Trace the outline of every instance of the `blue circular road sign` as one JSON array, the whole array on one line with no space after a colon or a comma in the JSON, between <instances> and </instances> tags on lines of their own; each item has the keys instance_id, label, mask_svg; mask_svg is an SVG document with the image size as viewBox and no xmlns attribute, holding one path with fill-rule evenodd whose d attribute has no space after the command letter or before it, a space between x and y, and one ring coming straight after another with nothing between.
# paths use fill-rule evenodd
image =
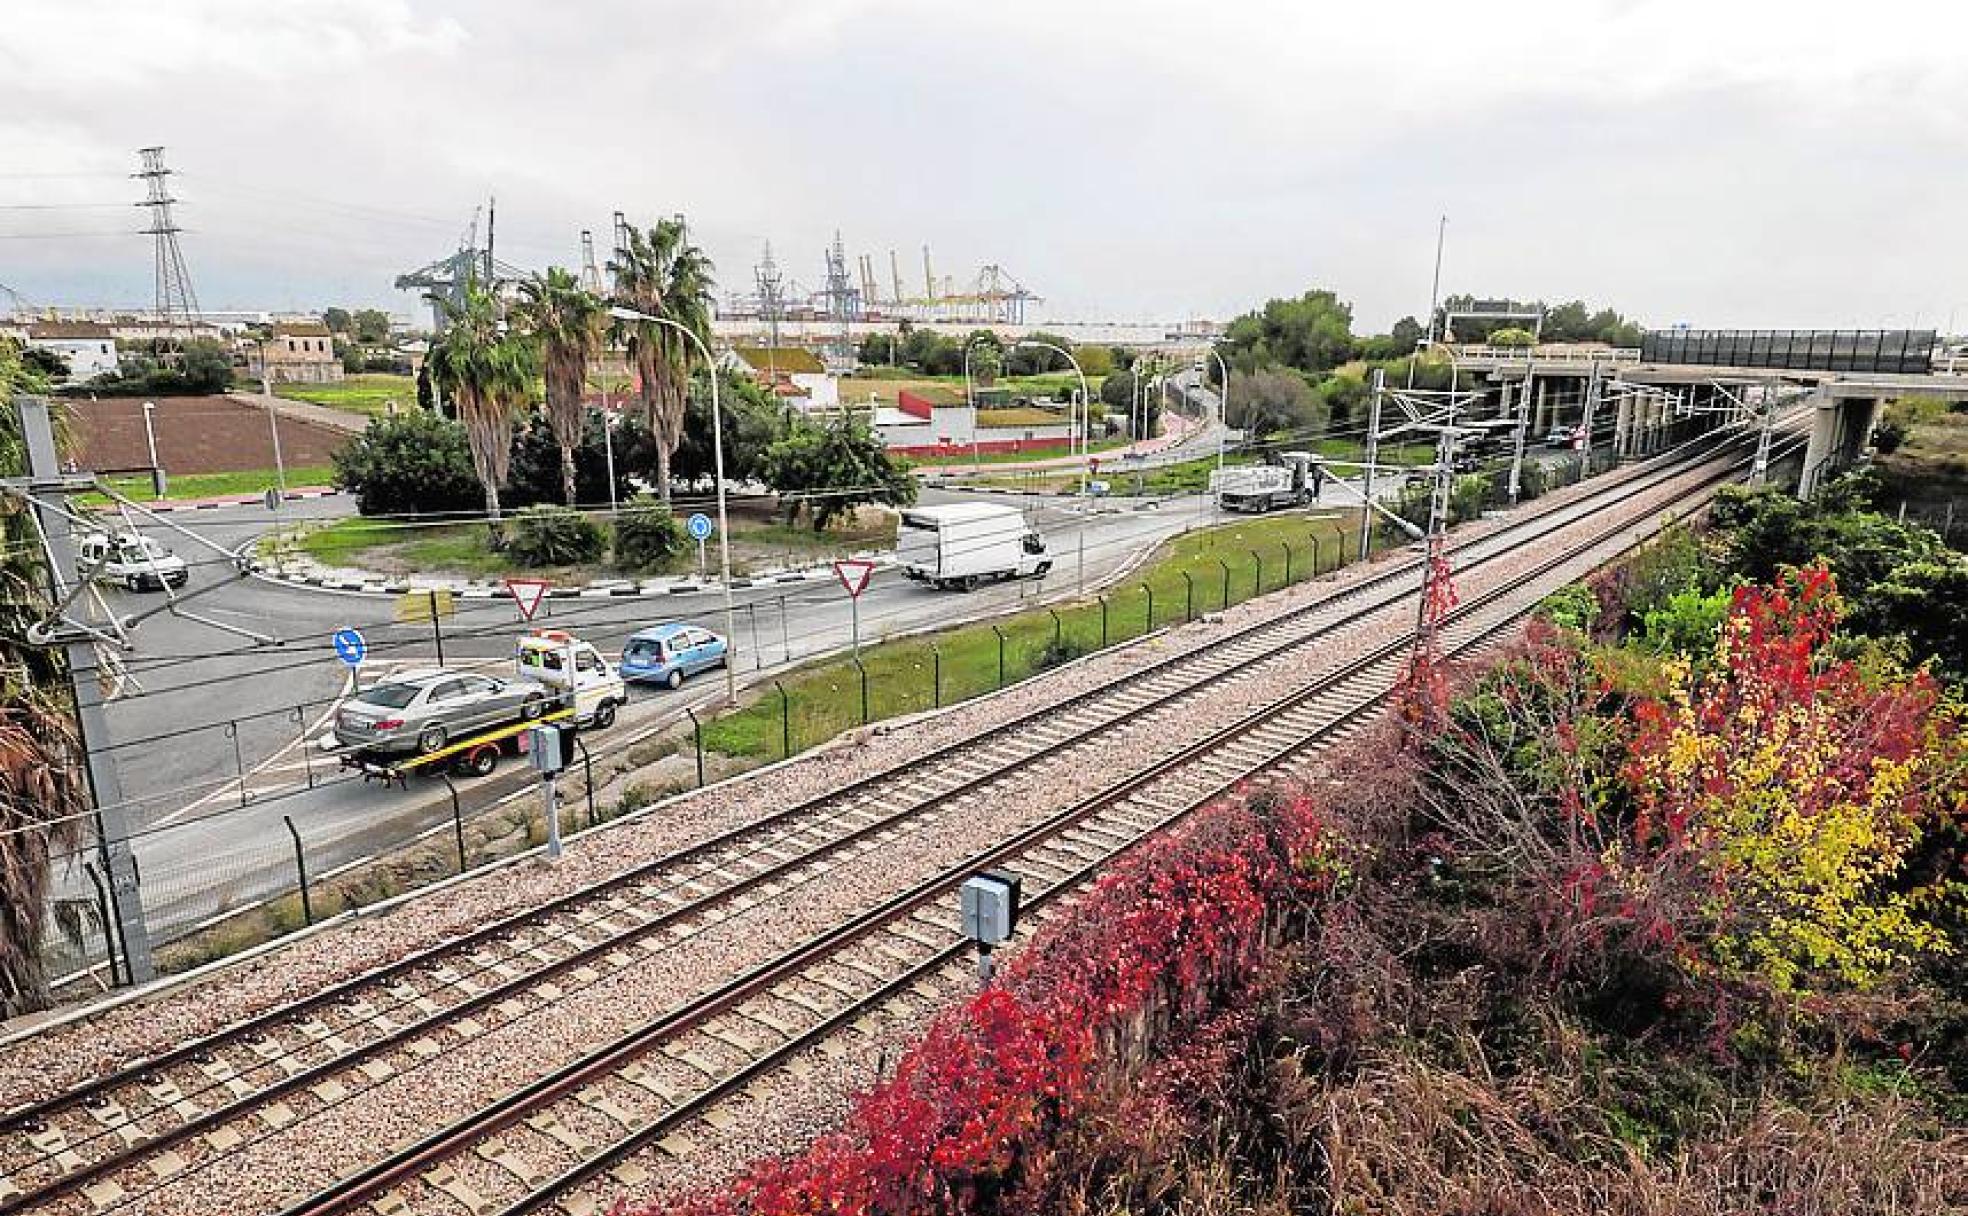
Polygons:
<instances>
[{"instance_id":1,"label":"blue circular road sign","mask_svg":"<svg viewBox=\"0 0 1968 1216\"><path fill-rule=\"evenodd\" d=\"M713 526L711 519L702 513L697 513L690 516L687 522L687 529L690 536L699 541L705 540L712 534Z\"/></svg>"},{"instance_id":2,"label":"blue circular road sign","mask_svg":"<svg viewBox=\"0 0 1968 1216\"><path fill-rule=\"evenodd\" d=\"M349 667L356 667L364 661L367 651L367 643L361 632L351 627L346 627L339 630L333 635L332 642L338 658Z\"/></svg>"}]
</instances>

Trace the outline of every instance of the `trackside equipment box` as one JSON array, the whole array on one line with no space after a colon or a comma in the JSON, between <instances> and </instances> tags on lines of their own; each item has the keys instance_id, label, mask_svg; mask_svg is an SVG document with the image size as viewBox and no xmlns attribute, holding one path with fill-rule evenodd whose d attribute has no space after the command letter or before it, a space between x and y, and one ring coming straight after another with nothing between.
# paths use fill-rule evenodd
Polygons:
<instances>
[{"instance_id":1,"label":"trackside equipment box","mask_svg":"<svg viewBox=\"0 0 1968 1216\"><path fill-rule=\"evenodd\" d=\"M999 944L1009 940L1015 930L1020 906L1021 882L1019 876L1001 871L987 871L967 879L960 888L960 906L963 931L967 937L987 946Z\"/></svg>"}]
</instances>

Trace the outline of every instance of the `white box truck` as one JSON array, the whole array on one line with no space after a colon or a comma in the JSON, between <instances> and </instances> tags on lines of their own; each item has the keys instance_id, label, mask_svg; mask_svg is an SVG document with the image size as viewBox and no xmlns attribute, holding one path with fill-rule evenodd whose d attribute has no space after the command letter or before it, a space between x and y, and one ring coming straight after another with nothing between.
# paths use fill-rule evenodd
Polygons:
<instances>
[{"instance_id":1,"label":"white box truck","mask_svg":"<svg viewBox=\"0 0 1968 1216\"><path fill-rule=\"evenodd\" d=\"M897 541L897 561L903 575L941 589L972 590L983 581L1045 574L1053 563L1044 539L1027 522L1023 511L1015 506L987 503L963 503L912 508L901 513Z\"/></svg>"}]
</instances>

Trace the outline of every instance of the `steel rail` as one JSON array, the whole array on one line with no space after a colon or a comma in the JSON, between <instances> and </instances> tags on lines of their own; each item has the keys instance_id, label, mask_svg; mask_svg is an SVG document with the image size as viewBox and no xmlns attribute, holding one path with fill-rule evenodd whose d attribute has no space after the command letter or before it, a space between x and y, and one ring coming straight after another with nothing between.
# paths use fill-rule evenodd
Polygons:
<instances>
[{"instance_id":1,"label":"steel rail","mask_svg":"<svg viewBox=\"0 0 1968 1216\"><path fill-rule=\"evenodd\" d=\"M1035 823L786 952L696 996L608 1044L509 1093L489 1105L355 1173L281 1212L280 1216L330 1216L351 1211L370 1196L408 1180L591 1082L613 1075L663 1042L755 996L954 889L968 875L1003 862L1146 788L1173 771L1219 753L1225 745L1286 714L1305 707L1402 654L1413 642L1412 628L1282 700L1259 708L1162 760ZM1451 609L1444 624L1461 621L1635 527L1628 518ZM1271 755L1243 766L1176 814L1176 818L1277 760ZM1295 741L1287 753L1330 734L1384 696L1375 692L1340 718ZM608 1151L612 1162L653 1140L646 1127ZM549 1183L548 1191L512 1210L533 1211L566 1188ZM1710 472L1689 494L1728 479L1735 467ZM1533 602L1486 628L1485 637L1503 628L1534 606ZM854 1003L866 1013L868 997ZM1159 828L1139 832L1136 842Z\"/></svg>"}]
</instances>

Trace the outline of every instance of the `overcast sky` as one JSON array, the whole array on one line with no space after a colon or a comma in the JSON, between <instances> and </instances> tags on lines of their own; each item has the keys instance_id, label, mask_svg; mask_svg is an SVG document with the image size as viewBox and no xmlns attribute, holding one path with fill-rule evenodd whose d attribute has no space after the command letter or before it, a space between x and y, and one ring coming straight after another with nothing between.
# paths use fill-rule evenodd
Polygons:
<instances>
[{"instance_id":1,"label":"overcast sky","mask_svg":"<svg viewBox=\"0 0 1968 1216\"><path fill-rule=\"evenodd\" d=\"M792 278L816 287L825 244L838 227L850 255L898 253L909 290L920 291L924 242L942 274L964 279L994 261L1046 299L1041 315L1079 320L1225 318L1270 297L1326 285L1354 302L1361 330L1426 310L1438 215L1450 216L1442 290L1608 302L1652 325L1968 326L1968 4L1579 0L1455 3L827 0L458 0L7 0L0 35L0 280L38 303L147 303L152 250L134 231L137 147L166 145L197 294L207 308L416 307L391 277L455 250L477 204L496 194L498 254L525 267L575 263L583 226L605 247L611 212L687 215L727 286L745 285L767 239Z\"/></svg>"}]
</instances>

